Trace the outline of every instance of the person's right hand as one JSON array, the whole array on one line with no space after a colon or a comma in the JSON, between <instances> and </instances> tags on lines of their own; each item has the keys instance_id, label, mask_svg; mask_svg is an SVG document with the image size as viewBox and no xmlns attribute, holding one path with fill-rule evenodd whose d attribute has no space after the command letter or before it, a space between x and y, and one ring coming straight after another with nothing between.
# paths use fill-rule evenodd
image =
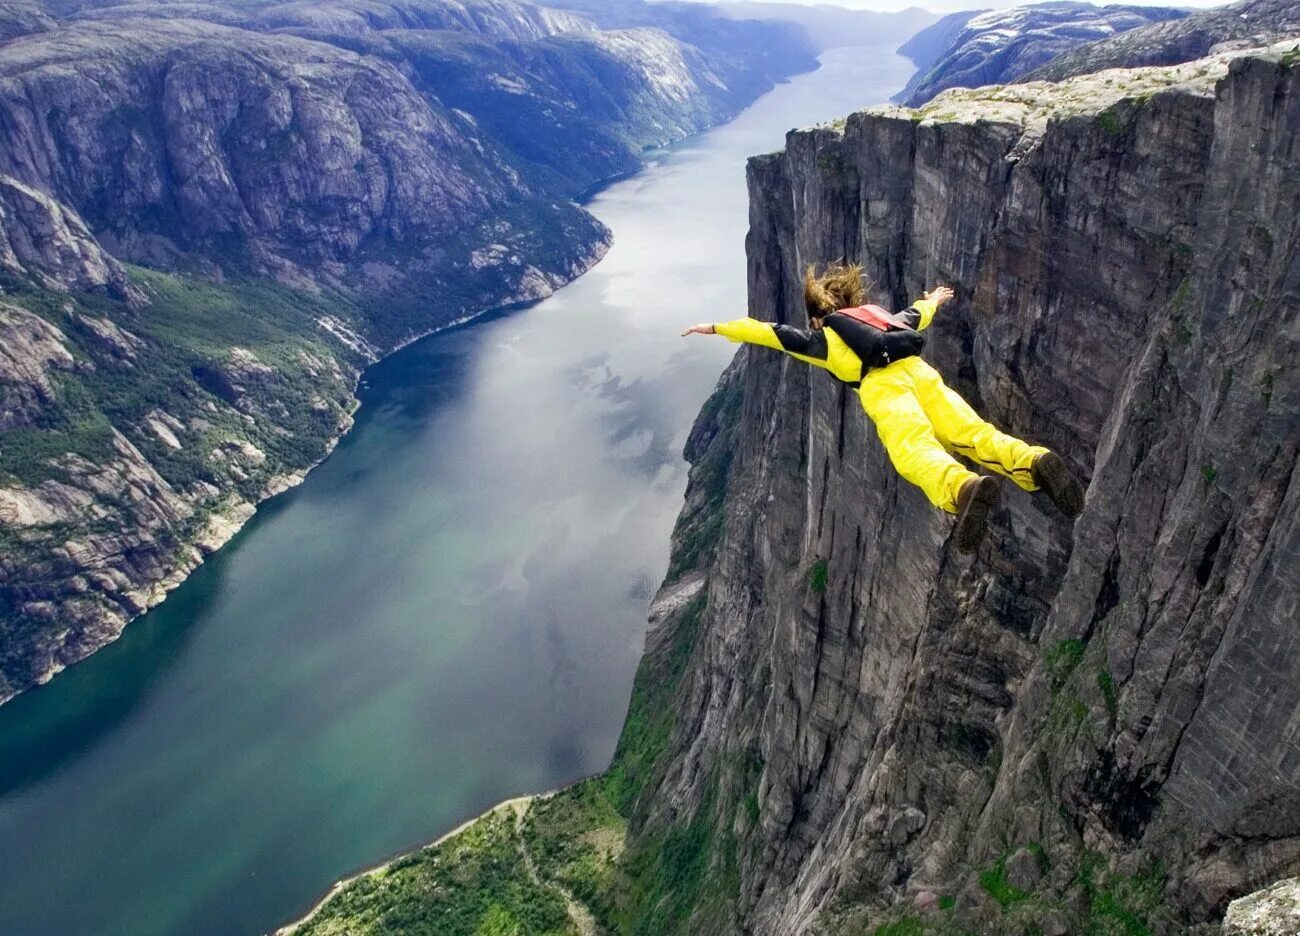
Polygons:
<instances>
[{"instance_id":1,"label":"person's right hand","mask_svg":"<svg viewBox=\"0 0 1300 936\"><path fill-rule=\"evenodd\" d=\"M715 334L715 329L713 324L697 324L686 329L681 333L683 337L693 334Z\"/></svg>"},{"instance_id":2,"label":"person's right hand","mask_svg":"<svg viewBox=\"0 0 1300 936\"><path fill-rule=\"evenodd\" d=\"M923 295L923 299L934 300L939 307L954 298L954 293L952 289L946 286L939 286Z\"/></svg>"}]
</instances>

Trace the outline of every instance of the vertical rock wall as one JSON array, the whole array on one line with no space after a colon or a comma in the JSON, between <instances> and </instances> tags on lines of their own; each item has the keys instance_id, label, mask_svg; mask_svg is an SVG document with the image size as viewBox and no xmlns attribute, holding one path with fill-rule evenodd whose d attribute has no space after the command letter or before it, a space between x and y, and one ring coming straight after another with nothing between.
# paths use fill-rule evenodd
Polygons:
<instances>
[{"instance_id":1,"label":"vertical rock wall","mask_svg":"<svg viewBox=\"0 0 1300 936\"><path fill-rule=\"evenodd\" d=\"M804 264L843 257L862 262L876 282L875 296L900 308L931 284L951 283L958 297L931 328L926 355L985 417L1017 435L1053 447L1090 483L1085 513L1074 525L1008 482L990 537L972 561L950 548L951 521L895 475L852 390L764 349L743 353L743 402L716 551L708 563L707 602L669 754L660 764L640 835L709 809L732 818L707 788L721 776L722 801L747 795L730 764L760 764L754 821L727 818L739 840L738 931L777 934L856 927L914 914L1004 931L1082 932L1099 918L1128 912L1158 931L1178 932L1221 915L1229 900L1300 867L1300 533L1298 333L1300 298L1300 73L1289 56L1265 52L1177 69L945 95L921 113L886 108L852 116L842 125L792 133L785 152L751 161L750 314L801 325L798 279Z\"/></svg>"}]
</instances>

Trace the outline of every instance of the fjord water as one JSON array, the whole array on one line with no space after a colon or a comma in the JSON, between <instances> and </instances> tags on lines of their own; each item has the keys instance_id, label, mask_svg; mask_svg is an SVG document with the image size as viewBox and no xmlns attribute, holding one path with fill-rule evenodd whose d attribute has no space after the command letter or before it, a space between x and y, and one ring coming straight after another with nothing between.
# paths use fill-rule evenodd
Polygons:
<instances>
[{"instance_id":1,"label":"fjord water","mask_svg":"<svg viewBox=\"0 0 1300 936\"><path fill-rule=\"evenodd\" d=\"M904 84L911 65L883 48L829 52L820 70L777 88L733 122L656 155L644 172L604 190L589 207L615 231L616 245L596 270L538 305L426 339L368 370L355 429L301 487L268 503L242 533L114 645L0 710L0 934L237 934L262 932L301 912L337 878L437 836L503 798L555 788L603 769L613 752L641 648L646 606L666 568L669 538L686 482L681 449L696 412L735 349L719 338L678 338L681 326L744 315L745 157L780 147L784 132L879 102Z\"/></svg>"}]
</instances>

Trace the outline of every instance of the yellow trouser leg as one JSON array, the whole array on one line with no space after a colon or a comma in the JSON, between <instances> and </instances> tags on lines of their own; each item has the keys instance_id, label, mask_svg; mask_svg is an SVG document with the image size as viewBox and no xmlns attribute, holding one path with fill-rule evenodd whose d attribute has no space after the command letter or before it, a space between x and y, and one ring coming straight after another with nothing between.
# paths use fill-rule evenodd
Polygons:
<instances>
[{"instance_id":1,"label":"yellow trouser leg","mask_svg":"<svg viewBox=\"0 0 1300 936\"><path fill-rule=\"evenodd\" d=\"M935 429L923 408L910 374L900 366L912 358L868 372L861 384L859 394L862 405L873 422L895 468L903 478L921 488L934 505L951 513L957 513L957 496L964 482L978 476L957 462L936 437Z\"/></svg>"},{"instance_id":2,"label":"yellow trouser leg","mask_svg":"<svg viewBox=\"0 0 1300 936\"><path fill-rule=\"evenodd\" d=\"M945 385L939 373L917 356L897 363L907 366L917 387L918 396L940 442L954 452L1008 478L1027 491L1039 490L1031 471L1032 463L1049 449L1029 444L1002 432L979 416L961 396Z\"/></svg>"}]
</instances>

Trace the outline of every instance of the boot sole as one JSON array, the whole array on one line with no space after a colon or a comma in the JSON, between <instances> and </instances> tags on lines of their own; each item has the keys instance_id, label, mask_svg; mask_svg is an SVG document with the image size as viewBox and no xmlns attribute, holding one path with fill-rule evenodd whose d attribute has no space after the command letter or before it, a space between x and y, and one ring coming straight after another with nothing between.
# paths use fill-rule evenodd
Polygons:
<instances>
[{"instance_id":1,"label":"boot sole","mask_svg":"<svg viewBox=\"0 0 1300 936\"><path fill-rule=\"evenodd\" d=\"M964 553L973 553L987 532L989 517L999 501L1000 487L992 477L983 477L978 480L976 487L958 518L955 535L957 549Z\"/></svg>"},{"instance_id":2,"label":"boot sole","mask_svg":"<svg viewBox=\"0 0 1300 936\"><path fill-rule=\"evenodd\" d=\"M1036 481L1048 494L1055 505L1069 518L1076 518L1081 514L1084 502L1084 491L1081 485L1058 455L1049 452L1039 458L1035 464L1033 473Z\"/></svg>"}]
</instances>

